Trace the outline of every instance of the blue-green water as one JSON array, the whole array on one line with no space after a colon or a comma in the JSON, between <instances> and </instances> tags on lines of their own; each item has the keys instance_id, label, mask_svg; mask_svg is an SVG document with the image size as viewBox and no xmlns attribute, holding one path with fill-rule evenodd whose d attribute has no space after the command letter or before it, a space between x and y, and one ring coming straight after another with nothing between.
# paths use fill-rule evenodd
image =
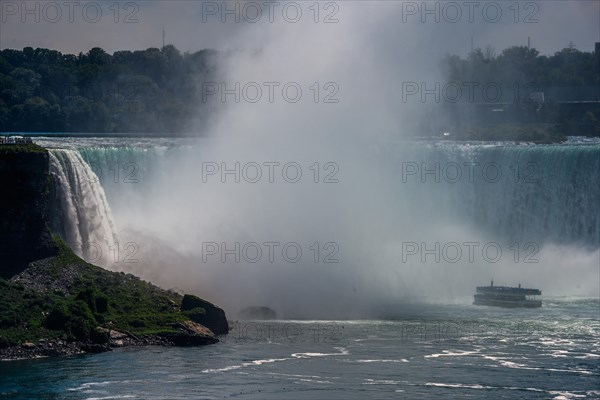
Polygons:
<instances>
[{"instance_id":1,"label":"blue-green water","mask_svg":"<svg viewBox=\"0 0 600 400\"><path fill-rule=\"evenodd\" d=\"M600 243L600 156L600 143L596 140L574 139L570 143L550 145L519 145L512 143L492 143L400 142L380 148L375 155L365 151L371 163L376 160L381 171L396 171L388 185L391 194L409 202L405 206L414 210L425 209L424 215L429 216L434 212L437 219L448 218L470 223L491 233L496 237L514 241L535 241L540 244L546 243L583 245L595 249ZM196 158L195 167L200 170L203 161L215 161L211 156L201 152L210 143L206 138L199 144L190 139L124 138L87 137L83 138L46 138L37 140L45 146L63 148L75 148L98 176L113 206L133 187L144 199L153 194L156 176L168 169L168 165L183 157ZM356 171L354 166L338 162L340 170L346 180Z\"/></svg>"},{"instance_id":2,"label":"blue-green water","mask_svg":"<svg viewBox=\"0 0 600 400\"><path fill-rule=\"evenodd\" d=\"M232 332L216 345L197 348L156 348L119 349L109 353L54 359L0 363L0 398L23 399L212 399L224 398L267 399L461 398L525 399L592 399L600 397L599 300L557 298L546 301L543 308L535 310L508 310L468 305L406 306L398 310L398 317L390 320L364 321L282 321L237 323Z\"/></svg>"},{"instance_id":3,"label":"blue-green water","mask_svg":"<svg viewBox=\"0 0 600 400\"><path fill-rule=\"evenodd\" d=\"M180 139L40 138L45 147L75 149L98 177L119 227L128 222L147 235L156 234L169 245L145 257L134 272L164 287L180 286L209 298L224 307L232 320L242 305L262 304L275 308L282 317L380 318L372 320L241 322L216 345L198 348L155 348L119 349L109 353L65 358L0 363L0 398L29 399L162 399L243 398L262 399L467 398L600 399L600 303L598 299L600 219L600 143L581 141L560 145L537 146L506 144L404 142L364 151L363 166L376 165L373 171L393 171L384 175L363 175L352 157L336 159L340 168L340 185L310 191L331 203L310 203L293 211L305 221L307 233L330 229L343 251L340 265L282 265L266 272L253 265L200 265L177 259L163 249L180 248L193 254L199 243L189 239L198 230L215 235L228 220L237 234L257 225L247 216L265 214L274 201L264 193L274 193L291 202L304 186L293 189L288 185L231 185L240 191L224 191L225 185L199 184L201 161L223 161L207 150L211 144ZM501 243L534 242L539 246L539 262L467 263L403 263L397 253L384 258L385 240L441 240L450 240L493 239ZM504 284L529 284L543 290L544 307L534 310L508 310L470 305L473 289L493 278ZM367 227L346 223L329 228L328 218L311 217L312 206L329 204L333 211L347 209L342 221L362 221ZM278 241L298 221L282 212L270 220L260 221ZM479 166L473 179L465 175L456 182L454 166ZM441 168L435 175L404 174L406 167ZM171 193L185 193L195 201L172 207ZM344 232L363 232L373 240L348 240ZM256 199L257 209L230 199ZM142 249L155 242L136 235ZM466 225L468 234L460 236L456 225ZM558 293L577 294L588 297L556 297ZM379 190L371 197L361 195L369 188ZM174 230L174 239L162 230L165 226ZM489 175L482 174L482 166L493 166ZM97 199L78 199L85 207ZM230 215L230 209L246 210L239 215ZM208 193L223 193L203 202ZM153 200L157 207L141 212ZM504 172L496 181L493 169ZM440 304L414 305L418 301Z\"/></svg>"}]
</instances>

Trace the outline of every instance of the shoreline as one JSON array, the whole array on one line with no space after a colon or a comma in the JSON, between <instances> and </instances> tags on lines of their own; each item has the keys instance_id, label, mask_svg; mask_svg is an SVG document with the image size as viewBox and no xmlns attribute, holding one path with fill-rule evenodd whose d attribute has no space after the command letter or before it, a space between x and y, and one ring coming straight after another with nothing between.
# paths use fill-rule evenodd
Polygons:
<instances>
[{"instance_id":1,"label":"shoreline","mask_svg":"<svg viewBox=\"0 0 600 400\"><path fill-rule=\"evenodd\" d=\"M78 341L40 339L38 343L28 342L0 349L0 362L5 362L51 358L88 354L95 354L109 352L115 349L131 347L147 347L151 346L170 347L196 347L218 343L220 341L209 331L203 327L195 327L187 328L183 325L179 332L143 336L138 337L130 333L124 333L113 330L109 332L109 341L105 343L98 343Z\"/></svg>"}]
</instances>

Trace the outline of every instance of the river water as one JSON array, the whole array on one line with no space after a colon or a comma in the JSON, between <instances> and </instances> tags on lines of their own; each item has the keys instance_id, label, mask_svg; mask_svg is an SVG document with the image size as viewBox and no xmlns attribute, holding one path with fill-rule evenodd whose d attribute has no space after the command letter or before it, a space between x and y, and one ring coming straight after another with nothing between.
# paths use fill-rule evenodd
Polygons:
<instances>
[{"instance_id":1,"label":"river water","mask_svg":"<svg viewBox=\"0 0 600 400\"><path fill-rule=\"evenodd\" d=\"M276 310L281 320L237 322L219 344L196 348L129 348L96 355L0 363L0 399L198 399L237 398L260 399L469 398L600 399L600 257L600 147L597 140L571 139L567 144L539 146L508 143L462 143L402 142L380 146L358 146L347 153L334 149L320 158L310 153L306 159L288 151L275 158L261 151L251 158L205 141L90 137L86 138L34 138L36 142L53 149L53 173L63 185L59 204L50 212L53 220L81 221L73 226L53 226L69 242L90 242L112 256L106 268L131 272L163 287L196 293L224 307L230 320L246 305L266 305ZM306 256L301 262L248 263L212 258L205 262L200 243L208 239L212 242L294 240L301 245L335 240L339 262L330 265ZM213 167L224 162L254 164L270 161L295 162L304 168L304 182L224 182L203 172L207 161ZM475 286L488 283L493 278L500 286L521 284L543 290L542 309L501 309L471 305ZM312 166L332 160L339 169L335 185L325 185ZM140 252L112 260L117 238ZM478 252L487 243L502 251L502 260ZM463 244L479 241L475 260L470 259ZM464 250L462 258L439 249ZM133 256L140 262L126 264Z\"/></svg>"},{"instance_id":2,"label":"river water","mask_svg":"<svg viewBox=\"0 0 600 400\"><path fill-rule=\"evenodd\" d=\"M543 308L534 310L508 310L463 304L449 305L416 305L403 308L402 319L350 321L253 321L236 323L231 333L215 345L196 348L150 348L120 349L108 353L64 358L0 363L0 397L15 399L216 399L224 398L269 399L460 398L594 399L600 397L599 303L597 299L557 298L546 300Z\"/></svg>"}]
</instances>

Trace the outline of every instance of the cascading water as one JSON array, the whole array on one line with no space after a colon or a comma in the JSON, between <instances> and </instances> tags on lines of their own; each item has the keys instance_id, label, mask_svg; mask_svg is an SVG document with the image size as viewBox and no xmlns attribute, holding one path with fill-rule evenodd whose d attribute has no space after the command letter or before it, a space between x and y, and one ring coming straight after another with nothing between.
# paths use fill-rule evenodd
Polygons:
<instances>
[{"instance_id":1,"label":"cascading water","mask_svg":"<svg viewBox=\"0 0 600 400\"><path fill-rule=\"evenodd\" d=\"M110 266L110 250L117 240L112 213L103 188L98 177L91 169L89 165L76 150L54 149L50 151L50 172L54 178L53 192L51 199L50 225L52 230L56 233L80 256L89 261L99 265Z\"/></svg>"},{"instance_id":2,"label":"cascading water","mask_svg":"<svg viewBox=\"0 0 600 400\"><path fill-rule=\"evenodd\" d=\"M486 232L493 237L509 241L534 241L541 245L549 243L581 245L593 249L600 247L600 149L596 146L564 145L529 146L525 145L497 145L465 144L455 145L444 143L405 147L390 158L390 166L399 172L398 180L410 191L415 207L426 209L438 216L451 216Z\"/></svg>"},{"instance_id":3,"label":"cascading water","mask_svg":"<svg viewBox=\"0 0 600 400\"><path fill-rule=\"evenodd\" d=\"M245 161L242 155L219 149L211 141L157 146L108 141L69 150L51 150L52 172L56 177L53 229L69 242L82 243L83 250L91 243L99 243L104 256L113 256L111 245L117 243L111 209L118 224L122 251L126 243L134 242L136 263L115 265L111 258L98 262L91 253L87 261L113 269L129 271L164 287L199 293L235 312L247 304L265 304L295 317L372 316L405 301L451 301L470 297L473 287L494 278L498 282L532 284L554 294L588 294L597 292L597 267L599 251L600 146L571 144L538 146L506 144L463 144L401 141L383 146L356 146L356 154L332 153L340 169L339 184L329 186L312 184L313 175L296 185L284 181L236 184L231 178L224 184L220 175L211 176L208 182L202 182L202 162ZM202 246L203 242L254 242L273 241L296 241L305 245L303 263L236 263L216 256L203 263ZM436 243L498 241L505 253L499 263L490 263L478 257L476 262L436 262L416 256L403 263L401 248L406 241L423 243L430 248ZM312 263L311 243L329 241L339 243L339 264ZM248 161L299 161L308 175L313 161L329 161L311 154L310 161L287 152L275 158L249 158ZM535 242L535 264L522 263L527 253L512 253L515 241L523 252L527 243ZM350 303L357 305L351 311L342 305ZM457 166L463 175L457 180Z\"/></svg>"},{"instance_id":4,"label":"cascading water","mask_svg":"<svg viewBox=\"0 0 600 400\"><path fill-rule=\"evenodd\" d=\"M489 232L492 236L509 240L533 240L540 243L577 244L592 248L598 247L600 240L600 153L597 146L458 145L443 144L403 143L401 148L387 147L378 157L388 170L396 171L396 180L389 183L391 189L417 209L427 209L425 214L439 218L452 218ZM153 188L154 177L168 168L170 160L189 155L188 149L174 148L168 151L127 147L80 148L81 156L97 174L110 199L121 206L126 203L138 206ZM202 159L197 166L200 171Z\"/></svg>"}]
</instances>

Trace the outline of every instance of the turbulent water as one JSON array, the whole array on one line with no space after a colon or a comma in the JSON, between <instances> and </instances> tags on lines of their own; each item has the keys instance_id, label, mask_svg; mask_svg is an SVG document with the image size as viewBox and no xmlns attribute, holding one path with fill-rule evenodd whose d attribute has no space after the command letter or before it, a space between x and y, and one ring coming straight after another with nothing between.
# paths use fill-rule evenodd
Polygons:
<instances>
[{"instance_id":1,"label":"turbulent water","mask_svg":"<svg viewBox=\"0 0 600 400\"><path fill-rule=\"evenodd\" d=\"M220 174L202 176L207 161L213 165L272 161L272 155L226 158L229 151L218 153L212 140L113 138L45 138L38 141L52 149L52 169L61 182L57 190L60 200L52 210L53 228L71 243L83 243L81 252L92 253L88 260L112 269L130 271L166 287L202 293L235 313L246 304L265 304L292 318L378 317L384 307L408 300L451 302L470 297L473 287L494 278L498 282L536 286L555 295L593 295L598 292L598 261L600 245L600 145L595 141L575 140L559 145L524 145L509 143L463 143L404 141L357 146L357 153L347 149L326 153L331 158L304 159L287 150L276 162L298 161L303 167L303 181L293 185L283 181L251 183L230 177L224 185ZM223 248L237 244L270 242L298 242L305 255L313 253L312 243L320 243L321 258L333 253L339 262L326 267L308 261L308 255L294 265L276 260L277 271L265 269L264 263L241 263L203 262L203 243L225 243ZM364 309L345 316L343 307L316 310L310 299L331 304L358 302ZM332 171L339 184L312 184L314 161L321 161L321 182ZM476 243L475 257L470 258L468 243ZM501 257L490 261L489 249L500 252ZM325 170L326 161L335 161L336 169ZM324 245L333 242L336 247L330 252ZM305 285L291 285L298 280Z\"/></svg>"},{"instance_id":2,"label":"turbulent water","mask_svg":"<svg viewBox=\"0 0 600 400\"><path fill-rule=\"evenodd\" d=\"M447 306L414 306L397 310L402 317L384 321L282 321L237 323L232 332L216 345L199 348L163 348L123 349L104 354L55 359L2 363L0 378L0 398L23 399L215 399L220 398L277 399L452 398L596 399L600 397L599 301L559 298L547 300L541 310L508 310L461 305Z\"/></svg>"},{"instance_id":3,"label":"turbulent water","mask_svg":"<svg viewBox=\"0 0 600 400\"><path fill-rule=\"evenodd\" d=\"M391 186L402 186L411 203L429 211L435 210L436 216L452 216L484 229L498 237L514 240L528 239L542 243L575 244L597 248L600 242L600 213L597 206L600 202L600 147L599 143L580 141L564 145L547 145L483 144L471 143L463 144L403 142L374 151L385 167L395 172L397 182L390 182ZM73 158L69 161L75 166L83 161L84 173L94 173L113 202L138 201L146 195L156 176L165 170L165 164L193 151L190 143L183 140L151 139L45 139L45 145L75 149L79 152L59 151L54 153ZM212 159L198 159L198 170L201 163ZM132 196L134 190L139 197Z\"/></svg>"},{"instance_id":4,"label":"turbulent water","mask_svg":"<svg viewBox=\"0 0 600 400\"><path fill-rule=\"evenodd\" d=\"M522 145L510 143L441 143L410 141L361 147L354 157L337 159L339 184L332 186L236 183L202 182L202 161L222 161L210 141L120 138L40 138L35 140L51 149L51 171L55 178L51 227L69 242L83 243L79 252L90 261L112 269L130 271L167 288L174 287L201 295L224 307L230 320L246 305L265 305L275 309L282 320L270 322L238 322L218 345L200 348L121 349L106 354L1 364L0 397L23 399L136 399L261 398L537 398L541 399L600 398L599 305L600 242L600 142L575 139L563 145ZM200 262L202 237L214 240L312 239L334 233L340 252L338 264L281 263L275 266L242 263ZM506 284L520 283L543 289L544 307L534 310L505 310L471 305L474 286L494 280ZM474 242L502 245L503 257L499 262L477 253L474 262L442 252L430 254L437 244ZM426 247L425 251L406 254L405 242ZM108 258L87 253L96 243Z\"/></svg>"}]
</instances>

